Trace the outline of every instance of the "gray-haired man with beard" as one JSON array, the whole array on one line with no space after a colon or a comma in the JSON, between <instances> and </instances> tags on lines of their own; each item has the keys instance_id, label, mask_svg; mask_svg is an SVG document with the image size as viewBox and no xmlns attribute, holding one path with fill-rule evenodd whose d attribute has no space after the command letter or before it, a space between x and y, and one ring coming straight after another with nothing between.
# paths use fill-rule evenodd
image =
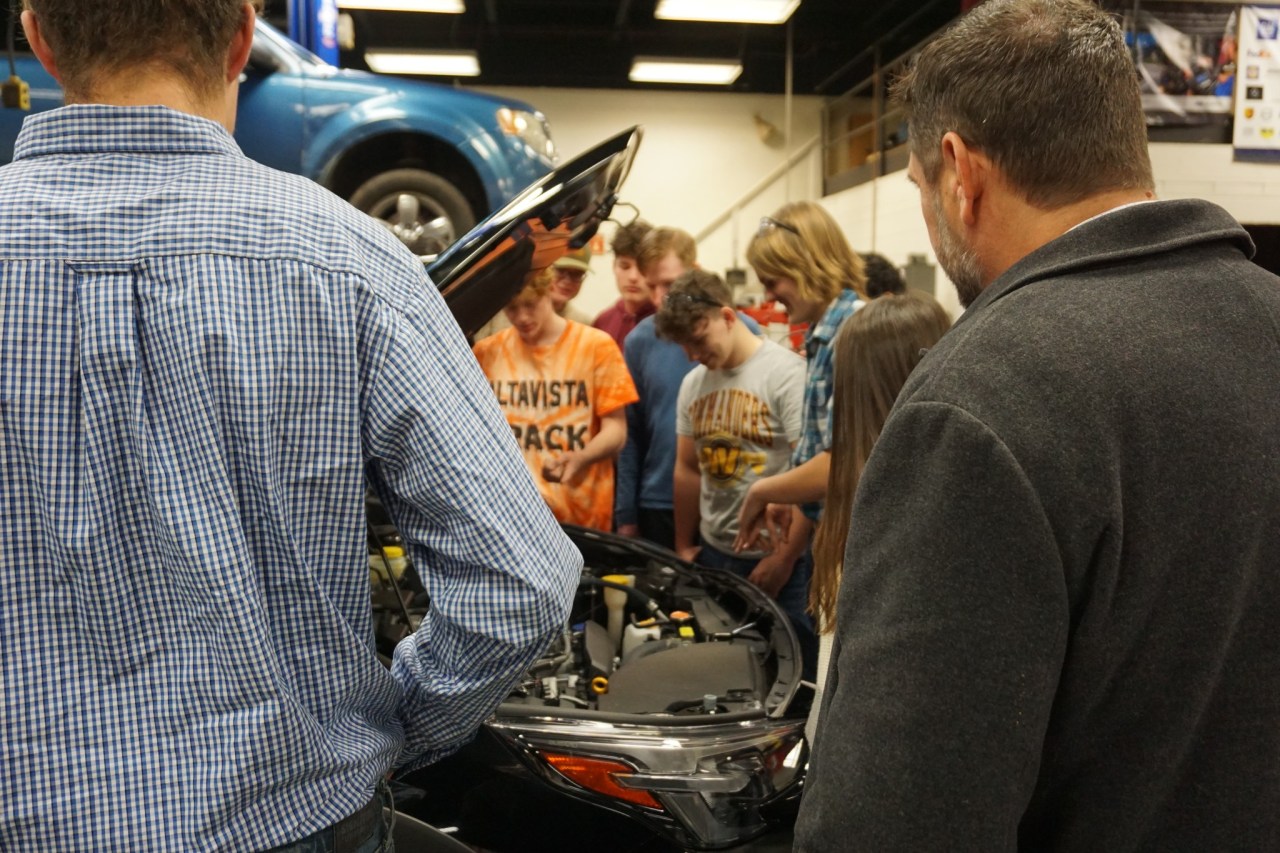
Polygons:
<instances>
[{"instance_id":1,"label":"gray-haired man with beard","mask_svg":"<svg viewBox=\"0 0 1280 853\"><path fill-rule=\"evenodd\" d=\"M803 850L1277 850L1280 841L1280 547L1280 280L1250 263L1250 237L1225 211L1203 201L1155 201L1137 80L1119 28L1104 12L1082 0L988 0L924 50L896 92L910 119L911 165L932 243L969 310L914 371L869 460L855 502L837 622L837 648L796 837Z\"/></svg>"}]
</instances>

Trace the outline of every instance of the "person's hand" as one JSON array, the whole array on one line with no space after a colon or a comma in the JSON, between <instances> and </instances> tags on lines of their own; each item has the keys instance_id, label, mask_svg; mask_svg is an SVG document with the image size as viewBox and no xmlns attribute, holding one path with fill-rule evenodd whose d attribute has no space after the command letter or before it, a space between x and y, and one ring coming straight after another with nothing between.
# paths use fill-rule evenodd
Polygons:
<instances>
[{"instance_id":1,"label":"person's hand","mask_svg":"<svg viewBox=\"0 0 1280 853\"><path fill-rule=\"evenodd\" d=\"M577 451L570 451L562 454L558 457L545 463L542 470L543 477L547 482L577 485L581 480L589 463L583 459L581 452Z\"/></svg>"},{"instance_id":2,"label":"person's hand","mask_svg":"<svg viewBox=\"0 0 1280 853\"><path fill-rule=\"evenodd\" d=\"M677 548L677 553L681 559L691 562L695 562L701 550L701 546L697 545Z\"/></svg>"},{"instance_id":3,"label":"person's hand","mask_svg":"<svg viewBox=\"0 0 1280 853\"><path fill-rule=\"evenodd\" d=\"M788 504L767 504L756 518L752 528L740 526L738 535L735 539L734 546L735 551L761 550L771 552L789 541L793 507Z\"/></svg>"},{"instance_id":4,"label":"person's hand","mask_svg":"<svg viewBox=\"0 0 1280 853\"><path fill-rule=\"evenodd\" d=\"M561 481L573 485L579 484L585 476L587 469L591 463L579 450L563 453L560 459L562 463Z\"/></svg>"},{"instance_id":5,"label":"person's hand","mask_svg":"<svg viewBox=\"0 0 1280 853\"><path fill-rule=\"evenodd\" d=\"M746 580L755 585L771 598L776 599L782 589L790 578L794 570L796 560L783 558L778 551L764 556L752 571Z\"/></svg>"},{"instance_id":6,"label":"person's hand","mask_svg":"<svg viewBox=\"0 0 1280 853\"><path fill-rule=\"evenodd\" d=\"M631 538L638 538L640 533L638 524L623 524L618 526L616 531L618 535Z\"/></svg>"},{"instance_id":7,"label":"person's hand","mask_svg":"<svg viewBox=\"0 0 1280 853\"><path fill-rule=\"evenodd\" d=\"M789 542L793 517L797 511L796 506L789 504L769 504L765 512L766 529L775 547Z\"/></svg>"}]
</instances>

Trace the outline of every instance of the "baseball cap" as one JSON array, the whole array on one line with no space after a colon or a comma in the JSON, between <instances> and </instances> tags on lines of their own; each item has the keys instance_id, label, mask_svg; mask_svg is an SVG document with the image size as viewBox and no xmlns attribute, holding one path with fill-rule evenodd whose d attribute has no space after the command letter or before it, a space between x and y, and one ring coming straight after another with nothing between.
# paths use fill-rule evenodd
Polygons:
<instances>
[{"instance_id":1,"label":"baseball cap","mask_svg":"<svg viewBox=\"0 0 1280 853\"><path fill-rule=\"evenodd\" d=\"M592 254L589 244L584 246L561 257L552 264L554 268L578 270L586 272L590 272L590 262Z\"/></svg>"}]
</instances>

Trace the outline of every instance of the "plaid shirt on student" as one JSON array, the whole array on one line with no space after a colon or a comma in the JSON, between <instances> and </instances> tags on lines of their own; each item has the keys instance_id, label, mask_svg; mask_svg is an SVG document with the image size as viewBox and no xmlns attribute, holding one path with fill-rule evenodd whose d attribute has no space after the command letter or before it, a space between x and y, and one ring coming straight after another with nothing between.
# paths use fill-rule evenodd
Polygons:
<instances>
[{"instance_id":1,"label":"plaid shirt on student","mask_svg":"<svg viewBox=\"0 0 1280 853\"><path fill-rule=\"evenodd\" d=\"M802 423L803 433L792 454L792 466L798 466L831 447L831 408L833 365L833 341L842 323L863 305L856 291L844 288L829 306L818 322L811 327L805 337L806 373ZM803 504L801 508L807 517L816 522L821 516L822 502Z\"/></svg>"},{"instance_id":2,"label":"plaid shirt on student","mask_svg":"<svg viewBox=\"0 0 1280 853\"><path fill-rule=\"evenodd\" d=\"M534 487L486 381L421 264L378 225L314 184L250 162L219 124L164 108L81 105L27 117L12 163L0 173L0 850L255 850L298 839L356 812L393 765L436 758L463 744L560 627L578 579L582 558L559 530ZM396 520L433 599L420 631L400 643L390 672L374 655L364 508L366 475Z\"/></svg>"}]
</instances>

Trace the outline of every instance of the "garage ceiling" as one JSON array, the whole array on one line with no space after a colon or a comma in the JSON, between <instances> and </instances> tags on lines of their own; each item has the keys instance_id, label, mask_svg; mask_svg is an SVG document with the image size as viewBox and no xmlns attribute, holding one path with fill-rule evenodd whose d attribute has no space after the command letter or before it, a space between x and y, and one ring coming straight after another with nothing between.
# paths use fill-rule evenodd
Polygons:
<instances>
[{"instance_id":1,"label":"garage ceiling","mask_svg":"<svg viewBox=\"0 0 1280 853\"><path fill-rule=\"evenodd\" d=\"M633 89L671 89L670 85L638 84L627 81L633 56L730 58L742 61L745 70L728 91L763 93L785 92L788 25L767 26L655 20L656 0L466 0L467 10L461 15L360 11L348 12L354 25L355 47L341 52L340 62L344 67L363 68L366 49L470 49L478 52L482 76L465 80L468 85ZM791 19L795 94L837 95L870 75L872 45L887 36L882 48L889 59L913 45L957 15L962 0L803 0ZM284 24L285 0L273 0L266 11L274 23Z\"/></svg>"}]
</instances>

